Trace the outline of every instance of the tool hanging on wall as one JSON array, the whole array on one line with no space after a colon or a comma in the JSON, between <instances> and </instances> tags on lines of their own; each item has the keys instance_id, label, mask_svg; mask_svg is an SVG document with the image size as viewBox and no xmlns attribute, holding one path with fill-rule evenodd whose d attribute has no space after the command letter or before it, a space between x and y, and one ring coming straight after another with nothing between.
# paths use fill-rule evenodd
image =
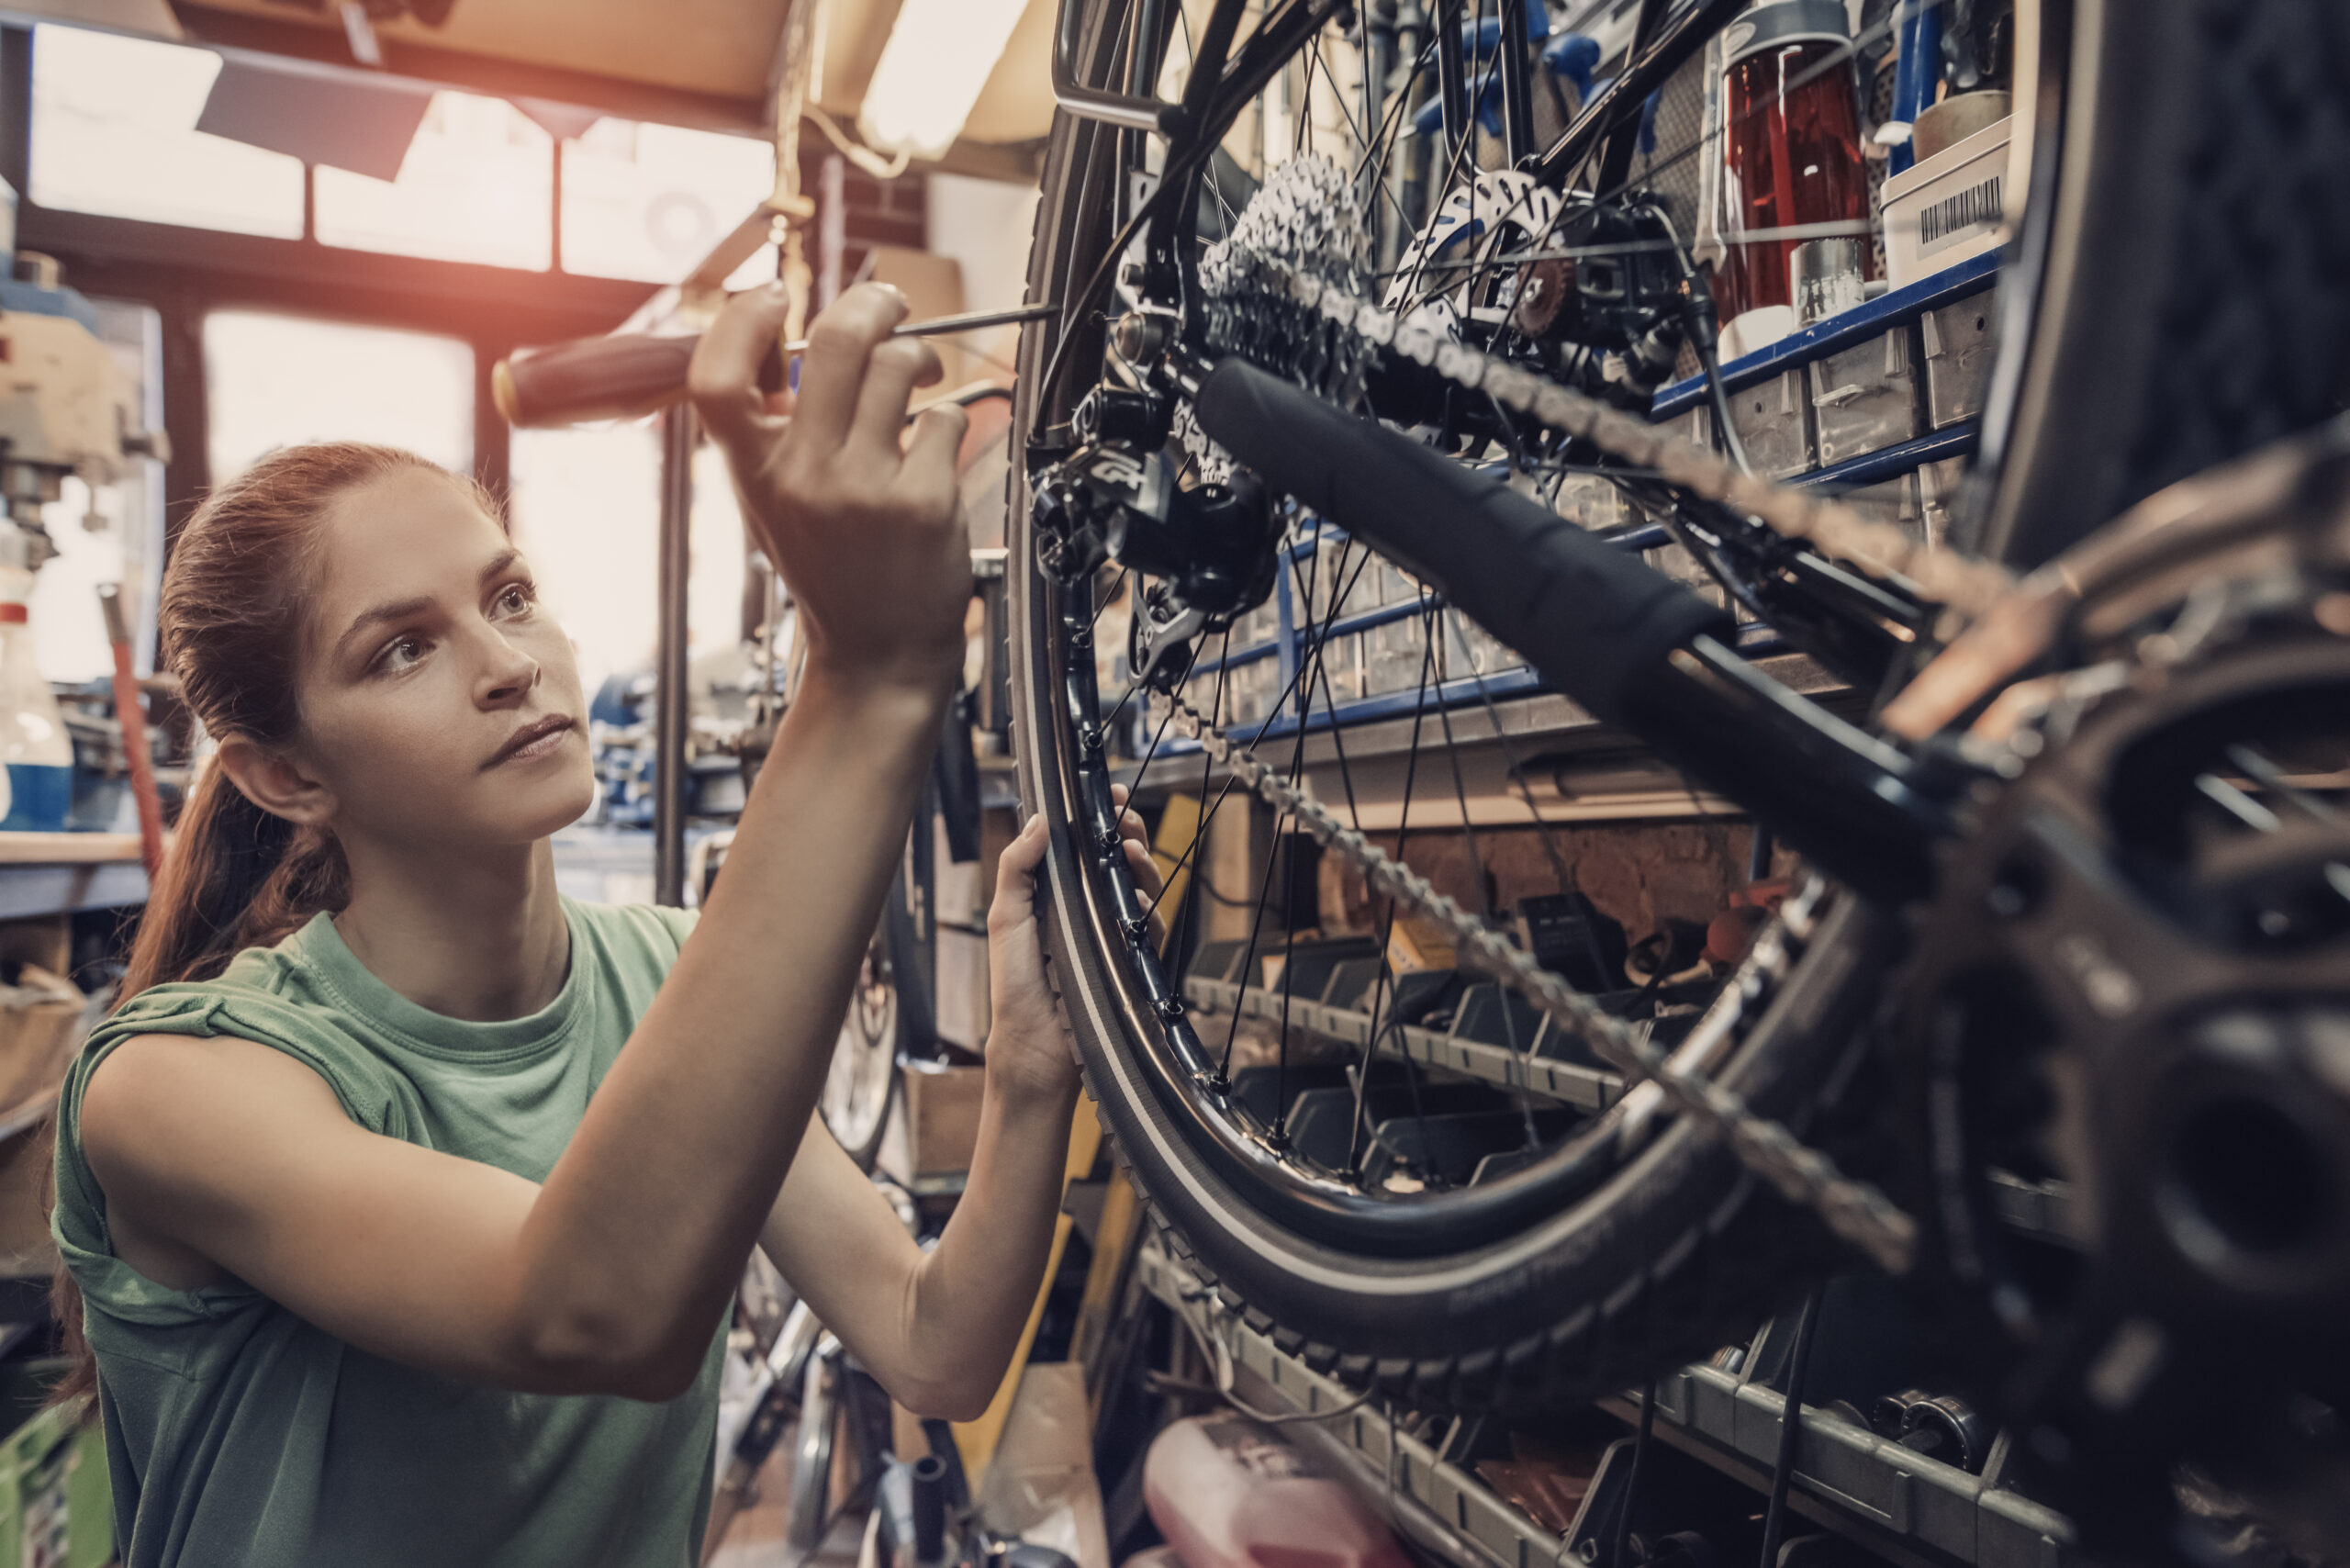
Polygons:
<instances>
[{"instance_id":1,"label":"tool hanging on wall","mask_svg":"<svg viewBox=\"0 0 2350 1568\"><path fill-rule=\"evenodd\" d=\"M145 714L140 700L140 684L135 671L130 631L119 585L103 584L97 589L113 658L112 689L140 824L142 859L151 885L161 873L164 846L159 794L152 769Z\"/></svg>"}]
</instances>

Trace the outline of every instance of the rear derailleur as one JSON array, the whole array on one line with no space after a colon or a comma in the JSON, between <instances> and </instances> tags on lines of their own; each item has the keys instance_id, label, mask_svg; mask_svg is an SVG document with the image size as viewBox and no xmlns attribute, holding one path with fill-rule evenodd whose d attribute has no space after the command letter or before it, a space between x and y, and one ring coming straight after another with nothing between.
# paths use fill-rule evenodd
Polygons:
<instances>
[{"instance_id":1,"label":"rear derailleur","mask_svg":"<svg viewBox=\"0 0 2350 1568\"><path fill-rule=\"evenodd\" d=\"M1198 639L1265 601L1274 586L1279 528L1270 498L1252 475L1237 470L1223 482L1190 484L1167 452L1174 406L1165 393L1105 383L1088 395L1072 416L1069 444L1058 451L1032 446L1032 516L1041 567L1064 586L1081 581L1108 561L1130 572L1138 586L1131 619L1130 662L1136 685L1171 692L1189 670Z\"/></svg>"}]
</instances>

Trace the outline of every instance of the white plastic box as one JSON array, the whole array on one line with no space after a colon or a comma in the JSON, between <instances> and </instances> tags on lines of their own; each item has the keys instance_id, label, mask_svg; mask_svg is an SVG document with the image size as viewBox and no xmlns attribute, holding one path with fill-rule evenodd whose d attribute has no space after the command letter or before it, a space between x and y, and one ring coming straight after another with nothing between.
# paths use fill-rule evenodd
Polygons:
<instances>
[{"instance_id":1,"label":"white plastic box","mask_svg":"<svg viewBox=\"0 0 2350 1568\"><path fill-rule=\"evenodd\" d=\"M2003 118L1886 181L1881 192L1888 286L1897 289L1996 247L2004 236L2004 206L2008 186L2011 118Z\"/></svg>"}]
</instances>

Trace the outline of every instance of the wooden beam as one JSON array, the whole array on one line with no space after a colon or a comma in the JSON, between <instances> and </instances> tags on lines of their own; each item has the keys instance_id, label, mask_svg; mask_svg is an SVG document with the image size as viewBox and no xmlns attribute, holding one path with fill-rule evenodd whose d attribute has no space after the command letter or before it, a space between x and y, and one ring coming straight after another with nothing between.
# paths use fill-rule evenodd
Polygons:
<instances>
[{"instance_id":1,"label":"wooden beam","mask_svg":"<svg viewBox=\"0 0 2350 1568\"><path fill-rule=\"evenodd\" d=\"M356 319L520 344L610 331L655 291L653 285L420 258L44 208L26 202L17 219L19 245L60 258L69 283L86 293L151 299L157 292L185 292L209 307L240 306L325 313Z\"/></svg>"},{"instance_id":2,"label":"wooden beam","mask_svg":"<svg viewBox=\"0 0 2350 1568\"><path fill-rule=\"evenodd\" d=\"M391 35L379 35L386 73L497 97L528 96L597 109L620 117L699 129L766 134L771 126L761 97L706 93L429 45ZM342 30L230 11L183 0L171 0L188 43L300 59L349 70L356 75L376 75L352 63Z\"/></svg>"}]
</instances>

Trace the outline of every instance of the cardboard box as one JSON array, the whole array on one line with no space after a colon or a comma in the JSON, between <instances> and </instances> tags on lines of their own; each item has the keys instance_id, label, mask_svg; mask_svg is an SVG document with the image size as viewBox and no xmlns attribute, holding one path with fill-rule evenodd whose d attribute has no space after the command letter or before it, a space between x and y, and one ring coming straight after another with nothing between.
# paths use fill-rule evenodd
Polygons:
<instances>
[{"instance_id":1,"label":"cardboard box","mask_svg":"<svg viewBox=\"0 0 2350 1568\"><path fill-rule=\"evenodd\" d=\"M0 1115L53 1089L78 1038L85 1000L76 987L62 977L30 963L22 966L17 985L0 987Z\"/></svg>"},{"instance_id":2,"label":"cardboard box","mask_svg":"<svg viewBox=\"0 0 2350 1568\"><path fill-rule=\"evenodd\" d=\"M983 931L941 923L935 935L935 967L936 1027L940 1037L949 1043L975 1052L983 1050L990 1025L990 998L987 936Z\"/></svg>"},{"instance_id":3,"label":"cardboard box","mask_svg":"<svg viewBox=\"0 0 2350 1568\"><path fill-rule=\"evenodd\" d=\"M901 1092L878 1157L883 1170L903 1182L967 1172L975 1150L985 1078L985 1068L913 1061L902 1066Z\"/></svg>"}]
</instances>

